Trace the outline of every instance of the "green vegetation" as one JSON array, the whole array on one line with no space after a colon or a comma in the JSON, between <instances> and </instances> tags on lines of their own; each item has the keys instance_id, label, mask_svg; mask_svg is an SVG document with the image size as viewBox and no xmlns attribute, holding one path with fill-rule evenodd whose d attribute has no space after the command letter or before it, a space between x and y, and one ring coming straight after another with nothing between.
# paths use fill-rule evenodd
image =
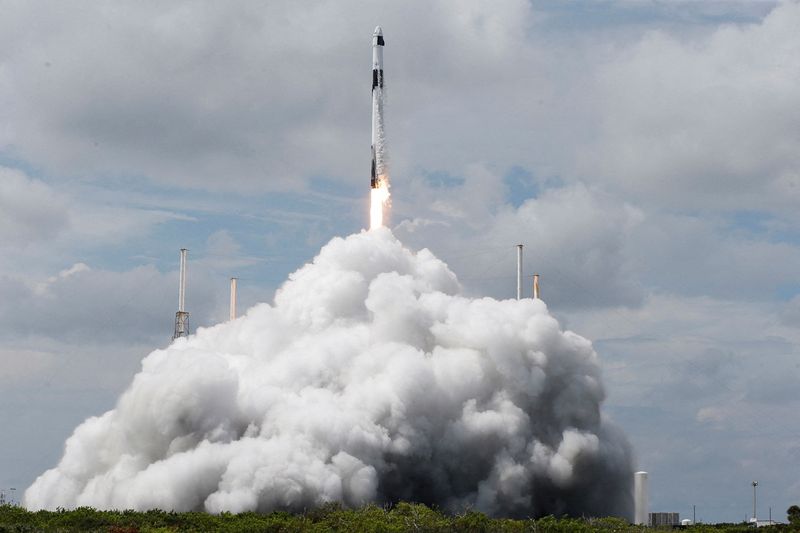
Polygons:
<instances>
[{"instance_id":1,"label":"green vegetation","mask_svg":"<svg viewBox=\"0 0 800 533\"><path fill-rule=\"evenodd\" d=\"M796 505L793 505L788 508L787 513L787 518L789 522L792 526L798 530L800 530L800 506Z\"/></svg>"},{"instance_id":2,"label":"green vegetation","mask_svg":"<svg viewBox=\"0 0 800 533\"><path fill-rule=\"evenodd\" d=\"M251 513L214 515L200 512L179 513L160 511L135 512L131 511L99 511L89 508L69 510L31 512L16 506L0 506L0 533L67 532L141 533L204 532L214 531L243 533L258 532L461 532L467 533L492 532L576 533L591 532L642 532L650 529L631 525L617 518L603 518L583 519L546 517L534 520L492 519L481 513L469 512L452 516L419 504L400 503L388 509L372 505L354 510L331 504L304 514L277 512L266 514ZM754 529L743 524L701 525L681 529L694 532L748 532ZM761 529L758 531L800 531L800 529L787 525Z\"/></svg>"}]
</instances>

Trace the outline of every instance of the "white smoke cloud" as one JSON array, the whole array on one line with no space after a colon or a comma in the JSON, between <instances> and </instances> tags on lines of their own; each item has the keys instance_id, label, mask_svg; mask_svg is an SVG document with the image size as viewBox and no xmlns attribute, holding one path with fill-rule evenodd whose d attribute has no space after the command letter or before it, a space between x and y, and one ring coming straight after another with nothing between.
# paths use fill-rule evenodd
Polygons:
<instances>
[{"instance_id":1,"label":"white smoke cloud","mask_svg":"<svg viewBox=\"0 0 800 533\"><path fill-rule=\"evenodd\" d=\"M469 506L494 515L533 516L547 513L627 516L630 512L631 452L624 436L600 416L604 394L597 357L589 341L573 333L561 331L542 301L463 298L455 275L426 249L412 254L386 229L331 240L311 263L296 271L276 294L274 305L259 304L240 319L204 329L144 358L141 371L113 410L83 422L68 440L59 465L41 475L25 493L25 503L30 509L83 506L110 508L238 511L302 510L335 500L351 506L404 499L459 510Z\"/></svg>"}]
</instances>

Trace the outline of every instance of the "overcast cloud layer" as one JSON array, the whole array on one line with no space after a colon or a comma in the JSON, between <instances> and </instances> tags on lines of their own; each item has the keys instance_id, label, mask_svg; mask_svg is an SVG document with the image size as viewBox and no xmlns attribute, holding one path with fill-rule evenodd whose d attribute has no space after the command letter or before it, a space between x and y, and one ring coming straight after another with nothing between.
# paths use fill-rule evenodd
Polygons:
<instances>
[{"instance_id":1,"label":"overcast cloud layer","mask_svg":"<svg viewBox=\"0 0 800 533\"><path fill-rule=\"evenodd\" d=\"M393 226L399 239L413 248L430 247L458 275L468 295L513 297L514 244L526 244L525 274L541 273L544 299L565 325L594 341L608 386L607 411L631 438L641 468L651 471L652 510L689 512L694 503L705 520L740 520L749 512L751 480L759 479L759 500L777 515L800 499L800 485L790 466L800 461L800 441L790 422L800 408L800 330L798 201L800 192L800 3L619 3L572 5L508 2L303 3L109 3L105 4L1 2L0 37L0 421L8 431L0 432L0 488L23 488L61 456L64 439L80 420L106 411L135 373L144 355L168 342L174 317L177 249L190 247L189 297L192 325L212 324L226 318L227 277L239 275L242 307L271 299L275 287L333 236L352 233L365 225L369 151L369 44L372 27L380 23L386 32L387 122L393 177Z\"/></svg>"}]
</instances>

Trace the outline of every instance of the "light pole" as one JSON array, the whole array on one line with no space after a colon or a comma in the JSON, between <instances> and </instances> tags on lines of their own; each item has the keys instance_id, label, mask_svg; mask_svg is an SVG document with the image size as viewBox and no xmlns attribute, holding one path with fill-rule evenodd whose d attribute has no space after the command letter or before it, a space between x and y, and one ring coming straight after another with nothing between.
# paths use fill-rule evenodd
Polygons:
<instances>
[{"instance_id":1,"label":"light pole","mask_svg":"<svg viewBox=\"0 0 800 533\"><path fill-rule=\"evenodd\" d=\"M755 522L757 521L756 512L756 489L758 485L758 481L754 481L752 482L753 490L753 521Z\"/></svg>"}]
</instances>

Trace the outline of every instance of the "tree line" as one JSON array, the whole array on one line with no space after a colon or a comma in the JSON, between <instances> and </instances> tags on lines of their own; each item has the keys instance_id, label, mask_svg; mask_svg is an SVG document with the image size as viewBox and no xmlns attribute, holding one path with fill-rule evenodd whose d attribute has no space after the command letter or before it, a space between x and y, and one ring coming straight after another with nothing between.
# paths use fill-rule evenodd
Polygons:
<instances>
[{"instance_id":1,"label":"tree line","mask_svg":"<svg viewBox=\"0 0 800 533\"><path fill-rule=\"evenodd\" d=\"M130 533L221 532L241 533L264 532L286 533L303 532L422 532L505 533L528 532L541 533L644 532L652 529L633 525L619 518L558 518L551 516L535 519L519 520L489 517L484 514L473 511L450 515L422 504L402 503L384 507L369 505L359 509L348 509L333 503L302 514L275 512L264 514L249 512L240 514L191 512L181 513L154 510L142 512L127 511L101 511L86 507L68 510L30 512L20 506L0 505L0 533L25 533L42 532L65 533L77 532ZM742 524L701 524L678 528L697 533L742 533L754 530L752 525ZM787 511L788 523L758 529L767 532L800 532L800 507L793 505Z\"/></svg>"}]
</instances>

